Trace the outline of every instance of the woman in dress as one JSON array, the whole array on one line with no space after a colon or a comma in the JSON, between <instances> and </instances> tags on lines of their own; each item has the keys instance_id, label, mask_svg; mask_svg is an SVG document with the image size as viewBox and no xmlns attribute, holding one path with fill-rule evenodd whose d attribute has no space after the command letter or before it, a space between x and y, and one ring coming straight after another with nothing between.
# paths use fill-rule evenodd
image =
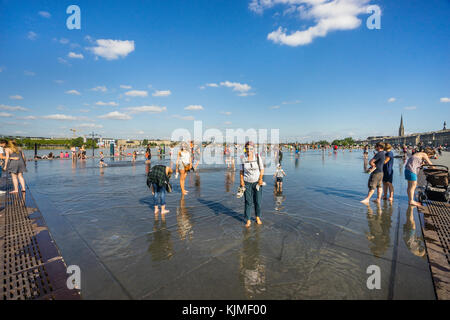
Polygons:
<instances>
[{"instance_id":1,"label":"woman in dress","mask_svg":"<svg viewBox=\"0 0 450 320\"><path fill-rule=\"evenodd\" d=\"M23 172L27 172L26 165L26 159L22 150L17 145L16 141L12 140L8 142L8 146L5 150L6 155L5 164L5 168L11 175L13 183L14 190L9 193L18 193L19 189L18 188L18 183L19 181L22 188L22 192L26 191L25 181L23 177Z\"/></svg>"}]
</instances>

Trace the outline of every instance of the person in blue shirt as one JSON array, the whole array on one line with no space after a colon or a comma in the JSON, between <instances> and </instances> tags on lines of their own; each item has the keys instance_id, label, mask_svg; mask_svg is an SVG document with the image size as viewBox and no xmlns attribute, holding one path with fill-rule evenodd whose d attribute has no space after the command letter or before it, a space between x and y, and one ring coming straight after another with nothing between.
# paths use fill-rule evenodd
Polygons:
<instances>
[{"instance_id":1,"label":"person in blue shirt","mask_svg":"<svg viewBox=\"0 0 450 320\"><path fill-rule=\"evenodd\" d=\"M383 169L383 184L384 194L383 199L386 200L388 199L388 193L390 193L389 197L389 201L392 202L393 200L394 191L393 182L393 172L394 156L392 151L392 147L388 142L385 146L385 159Z\"/></svg>"}]
</instances>

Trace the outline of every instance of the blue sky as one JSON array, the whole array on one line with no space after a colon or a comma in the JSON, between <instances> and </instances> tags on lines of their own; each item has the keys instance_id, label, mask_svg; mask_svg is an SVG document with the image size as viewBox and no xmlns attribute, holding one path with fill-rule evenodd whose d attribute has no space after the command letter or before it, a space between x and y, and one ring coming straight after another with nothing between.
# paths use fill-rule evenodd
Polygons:
<instances>
[{"instance_id":1,"label":"blue sky","mask_svg":"<svg viewBox=\"0 0 450 320\"><path fill-rule=\"evenodd\" d=\"M203 128L251 128L280 129L281 140L307 141L345 137L364 138L371 135L396 135L402 113L407 133L441 129L444 120L450 121L450 42L449 1L291 0L103 1L0 1L0 134L43 136L71 136L70 128L75 128L81 134L94 131L105 137L126 138L168 138L175 128L193 129L193 120L203 120ZM68 30L66 26L66 8L73 3L81 8L81 30ZM366 26L368 4L381 7L381 30L370 30Z\"/></svg>"}]
</instances>

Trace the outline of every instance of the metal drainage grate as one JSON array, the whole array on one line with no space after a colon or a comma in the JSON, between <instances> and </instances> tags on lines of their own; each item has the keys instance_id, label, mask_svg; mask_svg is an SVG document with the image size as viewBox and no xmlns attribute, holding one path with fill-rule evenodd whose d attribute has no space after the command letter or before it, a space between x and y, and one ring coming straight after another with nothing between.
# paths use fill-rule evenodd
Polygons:
<instances>
[{"instance_id":1,"label":"metal drainage grate","mask_svg":"<svg viewBox=\"0 0 450 320\"><path fill-rule=\"evenodd\" d=\"M3 204L4 208L0 213L0 300L45 299L80 299L79 290L69 290L66 285L66 266L54 243L39 211L26 206L25 194L19 192L19 194L6 194ZM30 218L30 213L36 212L35 217Z\"/></svg>"},{"instance_id":2,"label":"metal drainage grate","mask_svg":"<svg viewBox=\"0 0 450 320\"><path fill-rule=\"evenodd\" d=\"M434 229L439 238L442 245L442 249L446 257L448 263L450 266L450 206L444 202L426 201L427 206L429 209L430 214Z\"/></svg>"}]
</instances>

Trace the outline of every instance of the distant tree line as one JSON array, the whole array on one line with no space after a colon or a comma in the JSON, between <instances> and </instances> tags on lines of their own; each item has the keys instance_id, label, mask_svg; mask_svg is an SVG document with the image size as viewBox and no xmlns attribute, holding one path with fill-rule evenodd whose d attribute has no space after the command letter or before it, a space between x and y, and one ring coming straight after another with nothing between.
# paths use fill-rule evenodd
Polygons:
<instances>
[{"instance_id":1,"label":"distant tree line","mask_svg":"<svg viewBox=\"0 0 450 320\"><path fill-rule=\"evenodd\" d=\"M349 137L344 139L338 140L340 139L333 140L331 144L333 145L344 146L351 146L356 144L356 142L352 139L354 138Z\"/></svg>"},{"instance_id":2,"label":"distant tree line","mask_svg":"<svg viewBox=\"0 0 450 320\"><path fill-rule=\"evenodd\" d=\"M71 139L36 139L38 140L26 138L20 139L21 138L16 139L17 143L23 147L29 149L33 149L35 144L37 144L39 148L46 147L58 147L62 148L81 147L84 145L87 149L98 148L96 141L92 139L87 139L86 143L82 137Z\"/></svg>"}]
</instances>

